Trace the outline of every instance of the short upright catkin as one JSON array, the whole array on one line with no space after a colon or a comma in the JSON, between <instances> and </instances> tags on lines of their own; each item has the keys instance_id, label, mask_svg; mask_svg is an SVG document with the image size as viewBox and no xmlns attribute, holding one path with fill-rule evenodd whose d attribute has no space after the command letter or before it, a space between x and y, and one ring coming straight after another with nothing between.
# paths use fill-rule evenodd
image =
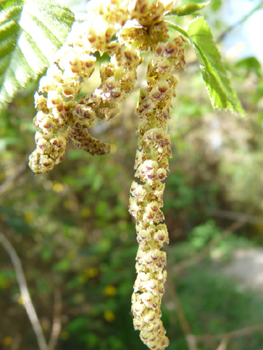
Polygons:
<instances>
[{"instance_id":1,"label":"short upright catkin","mask_svg":"<svg viewBox=\"0 0 263 350\"><path fill-rule=\"evenodd\" d=\"M148 68L146 80L146 86L141 89L137 111L140 121L137 130L139 137L135 163L136 175L144 184L140 184L134 181L131 186L130 211L136 220L137 239L139 246L136 258L136 264L137 278L134 285L134 292L132 298L132 311L134 318L134 328L140 330L140 339L151 349L163 349L168 346L169 342L161 320L161 299L164 292L164 285L167 273L164 269L166 262L166 253L160 250L165 242L169 242L167 229L165 224L161 223L164 219L164 215L160 209L163 205L163 197L164 185L162 181L166 178L168 167L167 157L171 157L171 148L170 139L167 133L167 125L172 99L175 95L174 91L178 80L173 76L173 72L185 67L183 39L179 36L172 41L167 41L167 28L162 19L164 8L162 3L155 3L154 11L159 14L156 24L149 24L147 33L151 42L150 46L153 56ZM150 39L153 32L157 38L163 37L163 41Z\"/></svg>"}]
</instances>

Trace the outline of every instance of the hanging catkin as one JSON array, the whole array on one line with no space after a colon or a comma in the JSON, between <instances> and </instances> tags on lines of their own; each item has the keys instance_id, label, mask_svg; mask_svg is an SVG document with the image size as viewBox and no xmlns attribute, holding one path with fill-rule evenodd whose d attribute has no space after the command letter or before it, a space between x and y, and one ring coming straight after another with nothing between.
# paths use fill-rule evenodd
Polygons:
<instances>
[{"instance_id":1,"label":"hanging catkin","mask_svg":"<svg viewBox=\"0 0 263 350\"><path fill-rule=\"evenodd\" d=\"M134 88L137 77L136 69L142 61L141 53L150 49L151 59L148 67L145 85L141 88L137 111L140 121L137 127L138 145L135 162L136 176L141 182L132 182L129 212L135 217L136 223L137 239L139 246L136 258L136 268L137 276L132 297L132 311L134 318L134 328L140 330L140 338L151 350L163 350L169 343L161 318L161 301L167 274L165 270L166 260L166 253L161 249L169 240L162 210L163 203L164 181L169 169L168 160L171 156L171 145L167 127L172 100L175 95L177 80L173 73L185 66L183 38L179 36L170 41L164 16L174 5L174 1L169 2L141 0L117 0L99 1L93 0L88 4L93 19L88 23L81 24L71 35L68 41L59 52L56 60L40 83L39 93L35 94L35 102L38 112L33 123L40 129L35 138L37 149L31 154L29 165L35 173L46 173L63 160L68 136L82 149L93 155L101 155L109 153L111 146L89 135L89 130L94 124L96 118L104 122L109 120L120 112L120 104ZM111 61L100 65L100 86L92 93L85 95L76 103L77 96L84 81L89 78L94 70L95 60L94 52L108 53Z\"/></svg>"},{"instance_id":2,"label":"hanging catkin","mask_svg":"<svg viewBox=\"0 0 263 350\"><path fill-rule=\"evenodd\" d=\"M146 79L146 86L141 89L137 111L140 121L137 130L139 137L135 163L136 175L140 180L141 184L134 181L131 186L130 211L136 220L137 239L139 246L136 258L136 268L137 276L134 286L134 292L132 298L132 311L134 318L134 328L140 330L140 339L151 349L164 349L169 343L161 318L161 301L167 274L164 268L166 264L166 253L161 250L163 244L169 242L166 225L162 223L164 216L160 208L163 206L163 197L164 185L162 181L166 178L168 169L168 160L171 156L171 149L170 138L167 132L167 125L172 99L175 95L175 87L178 81L172 73L185 66L183 41L180 36L171 41L167 41L168 36L166 24L162 21L164 10L162 3L155 3L150 7L147 2L141 2L140 9L143 15L137 15L139 23L143 22L144 27L148 25L147 33L153 57L149 64ZM156 24L148 23L145 14L150 12L155 14ZM145 6L150 8L147 13Z\"/></svg>"}]
</instances>

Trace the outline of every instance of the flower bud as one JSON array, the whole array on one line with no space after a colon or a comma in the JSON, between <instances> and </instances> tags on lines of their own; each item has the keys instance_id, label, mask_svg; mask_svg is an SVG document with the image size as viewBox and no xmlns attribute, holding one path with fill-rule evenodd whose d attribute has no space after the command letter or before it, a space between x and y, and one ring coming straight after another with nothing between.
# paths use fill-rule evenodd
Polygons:
<instances>
[{"instance_id":1,"label":"flower bud","mask_svg":"<svg viewBox=\"0 0 263 350\"><path fill-rule=\"evenodd\" d=\"M169 243L168 232L166 227L165 225L161 225L165 227L165 228L162 229L158 229L155 233L153 238L155 239L153 240L163 243Z\"/></svg>"},{"instance_id":2,"label":"flower bud","mask_svg":"<svg viewBox=\"0 0 263 350\"><path fill-rule=\"evenodd\" d=\"M158 167L158 163L155 161L150 160L146 160L139 166L135 176L139 177L142 181L149 182L150 184L157 178L157 174L156 174Z\"/></svg>"},{"instance_id":3,"label":"flower bud","mask_svg":"<svg viewBox=\"0 0 263 350\"><path fill-rule=\"evenodd\" d=\"M141 229L143 230L137 231L137 239L138 243L144 243L142 242L146 243L150 241L151 239L151 235L149 231L150 230L145 230Z\"/></svg>"},{"instance_id":4,"label":"flower bud","mask_svg":"<svg viewBox=\"0 0 263 350\"><path fill-rule=\"evenodd\" d=\"M63 101L64 101L61 95L55 90L56 91L49 91L47 96L47 104L48 108L52 108L56 106L62 104L63 106Z\"/></svg>"},{"instance_id":5,"label":"flower bud","mask_svg":"<svg viewBox=\"0 0 263 350\"><path fill-rule=\"evenodd\" d=\"M49 141L48 141L43 138L42 138L38 140L37 144L37 148L40 153L49 153L51 151L52 147Z\"/></svg>"},{"instance_id":6,"label":"flower bud","mask_svg":"<svg viewBox=\"0 0 263 350\"><path fill-rule=\"evenodd\" d=\"M130 191L133 196L137 198L138 201L140 201L144 200L145 196L146 196L147 192L143 187L144 186L140 185L134 181L132 182L134 183L132 183Z\"/></svg>"},{"instance_id":7,"label":"flower bud","mask_svg":"<svg viewBox=\"0 0 263 350\"><path fill-rule=\"evenodd\" d=\"M132 312L136 315L138 316L142 315L142 314L145 309L145 305L141 302L139 301L133 304L132 305Z\"/></svg>"},{"instance_id":8,"label":"flower bud","mask_svg":"<svg viewBox=\"0 0 263 350\"><path fill-rule=\"evenodd\" d=\"M151 279L147 281L144 284L144 286L147 291L151 291L151 293L157 296L158 294L159 296L158 287L159 283L158 282L156 279Z\"/></svg>"},{"instance_id":9,"label":"flower bud","mask_svg":"<svg viewBox=\"0 0 263 350\"><path fill-rule=\"evenodd\" d=\"M144 322L148 323L149 325L152 321L153 323L156 318L156 314L155 311L151 310L150 310L145 314L144 318ZM147 334L149 334L148 331ZM146 335L144 334L143 334L144 336Z\"/></svg>"},{"instance_id":10,"label":"flower bud","mask_svg":"<svg viewBox=\"0 0 263 350\"><path fill-rule=\"evenodd\" d=\"M142 209L142 207L138 202L136 198L130 197L130 201L129 212L136 218L139 213Z\"/></svg>"},{"instance_id":11,"label":"flower bud","mask_svg":"<svg viewBox=\"0 0 263 350\"><path fill-rule=\"evenodd\" d=\"M54 148L55 150L59 150L65 148L66 146L67 140L65 136L61 133L58 133L55 137L50 140L50 142Z\"/></svg>"},{"instance_id":12,"label":"flower bud","mask_svg":"<svg viewBox=\"0 0 263 350\"><path fill-rule=\"evenodd\" d=\"M34 124L39 127L41 128L44 133L49 133L52 131L57 129L56 125L54 121L51 116L51 115L44 114L43 112L39 111L36 116L36 119L34 120Z\"/></svg>"},{"instance_id":13,"label":"flower bud","mask_svg":"<svg viewBox=\"0 0 263 350\"><path fill-rule=\"evenodd\" d=\"M148 293L142 293L141 295L141 299L143 303L144 303L147 308L152 308L150 309L156 310L159 305L159 301L157 296L155 296L150 292L146 292Z\"/></svg>"},{"instance_id":14,"label":"flower bud","mask_svg":"<svg viewBox=\"0 0 263 350\"><path fill-rule=\"evenodd\" d=\"M143 324L143 320L141 318L135 317L134 317L133 321L133 325L135 330L140 330Z\"/></svg>"},{"instance_id":15,"label":"flower bud","mask_svg":"<svg viewBox=\"0 0 263 350\"><path fill-rule=\"evenodd\" d=\"M159 205L157 201L153 201L153 202L148 203L146 207L145 208L145 212L143 216L143 219L147 222L152 222L157 223L163 220L164 218L164 216L162 212L159 208Z\"/></svg>"}]
</instances>

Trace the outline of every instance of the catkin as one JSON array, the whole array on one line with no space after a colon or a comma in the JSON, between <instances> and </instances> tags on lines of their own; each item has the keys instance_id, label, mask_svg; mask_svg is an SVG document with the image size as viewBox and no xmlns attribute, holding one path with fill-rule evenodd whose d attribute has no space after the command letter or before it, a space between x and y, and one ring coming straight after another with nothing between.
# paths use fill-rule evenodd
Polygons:
<instances>
[{"instance_id":1,"label":"catkin","mask_svg":"<svg viewBox=\"0 0 263 350\"><path fill-rule=\"evenodd\" d=\"M140 53L150 50L152 55L148 67L145 85L141 88L137 111L140 121L137 127L138 141L135 163L136 176L140 182L132 181L129 210L136 220L137 239L139 246L136 258L136 268L137 276L132 297L132 311L134 319L134 328L140 331L140 338L151 350L164 350L169 343L161 318L161 303L167 274L165 269L166 261L166 253L161 250L164 243L170 243L162 209L163 203L164 182L169 169L168 158L172 157L170 139L167 129L172 100L175 95L177 80L173 73L185 66L183 37L179 36L170 41L168 33L168 26L164 19L165 14L174 7L174 1L134 0L92 0L88 5L89 20L74 27L66 43L59 52L54 63L40 81L39 92L35 94L35 104L38 111L33 124L39 128L35 135L36 149L30 156L29 165L35 173L46 173L63 159L69 136L81 149L93 155L102 155L110 152L110 145L89 135L89 129L94 125L96 118L104 123L120 112L120 104L134 88L137 77L136 69L142 61ZM110 62L101 65L100 70L101 85L93 92L84 96L76 103L76 99L83 84L93 73L96 60L94 55L97 51L102 55L106 52L110 55ZM118 40L112 41L114 34Z\"/></svg>"},{"instance_id":2,"label":"catkin","mask_svg":"<svg viewBox=\"0 0 263 350\"><path fill-rule=\"evenodd\" d=\"M36 143L36 150L29 156L29 166L35 173L40 174L46 173L52 170L55 164L60 163L64 157L68 136L72 137L75 142L85 150L93 149L93 154L103 154L107 153L108 146L105 146L103 142L95 139L86 132L87 128L93 125L94 115L94 111L90 111L89 117L86 119L86 111L79 115L76 99L84 82L90 77L94 70L96 59L93 53L98 52L102 55L107 51L110 42L113 36L125 23L129 17L127 1L115 0L110 0L99 3L93 0L89 5L87 9L89 14L88 20L80 24L75 24L66 42L56 56L54 62L48 70L46 75L40 81L39 91L35 95L35 106L38 111L33 124L40 129L35 139Z\"/></svg>"},{"instance_id":3,"label":"catkin","mask_svg":"<svg viewBox=\"0 0 263 350\"><path fill-rule=\"evenodd\" d=\"M83 97L76 106L73 112L74 120L74 125L70 128L69 135L78 146L93 155L98 154L106 154L110 152L110 145L96 139L89 134L88 130L94 123L95 116L102 121L107 121L114 117L120 110L119 104L126 98L126 94L132 92L137 78L136 69L141 62L138 52L127 43L128 47L123 46L117 42L111 42L107 47L107 51L111 57L110 62L102 65L100 69L101 86L92 93Z\"/></svg>"},{"instance_id":4,"label":"catkin","mask_svg":"<svg viewBox=\"0 0 263 350\"><path fill-rule=\"evenodd\" d=\"M167 128L172 99L175 95L175 87L178 81L172 73L185 66L183 41L181 37L176 38L172 41L167 41L168 36L166 24L162 20L165 9L161 3L155 3L150 7L146 1L141 1L138 11L143 13L137 15L137 19L144 27L148 25L148 38L144 41L149 43L153 56L149 64L146 79L146 86L141 89L137 111L140 121L137 130L139 137L135 163L136 176L142 183L133 182L131 187L130 212L136 219L137 240L139 244L136 260L136 268L137 276L134 286L134 292L132 296L132 311L134 318L134 328L140 330L140 338L150 349L161 350L168 346L169 342L161 318L161 301L167 274L164 268L166 264L166 253L160 250L164 244L169 242L166 225L162 223L164 216L160 208L163 206L163 197L164 185L162 181L166 178L168 169L168 160L171 156L171 146ZM147 15L147 5L151 14L151 20L157 23L152 24Z\"/></svg>"}]
</instances>

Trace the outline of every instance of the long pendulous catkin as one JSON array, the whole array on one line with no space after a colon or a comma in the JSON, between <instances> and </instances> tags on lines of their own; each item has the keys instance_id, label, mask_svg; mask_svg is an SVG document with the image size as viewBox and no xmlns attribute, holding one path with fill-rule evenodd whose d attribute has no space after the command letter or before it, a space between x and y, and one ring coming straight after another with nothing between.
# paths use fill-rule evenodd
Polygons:
<instances>
[{"instance_id":1,"label":"long pendulous catkin","mask_svg":"<svg viewBox=\"0 0 263 350\"><path fill-rule=\"evenodd\" d=\"M149 64L146 79L146 86L141 89L137 111L140 121L137 130L139 137L135 165L136 172L135 176L139 178L142 183L133 182L131 188L130 211L136 220L137 239L139 246L136 258L136 268L137 276L134 286L134 292L132 298L132 311L134 318L134 328L140 330L140 338L150 349L161 350L168 346L169 342L161 319L161 301L167 274L164 268L166 264L166 253L161 250L163 244L169 242L166 225L162 223L164 216L160 208L163 206L163 197L164 185L162 181L166 178L168 169L168 160L171 156L171 146L167 128L172 99L175 95L175 88L177 81L173 73L185 66L183 40L180 36L171 41L167 41L167 29L164 22L160 21L154 26L158 28L149 27L148 33L155 33L155 37L162 37L163 41L158 40L154 41L148 38L153 56ZM156 9L157 14L161 12Z\"/></svg>"}]
</instances>

